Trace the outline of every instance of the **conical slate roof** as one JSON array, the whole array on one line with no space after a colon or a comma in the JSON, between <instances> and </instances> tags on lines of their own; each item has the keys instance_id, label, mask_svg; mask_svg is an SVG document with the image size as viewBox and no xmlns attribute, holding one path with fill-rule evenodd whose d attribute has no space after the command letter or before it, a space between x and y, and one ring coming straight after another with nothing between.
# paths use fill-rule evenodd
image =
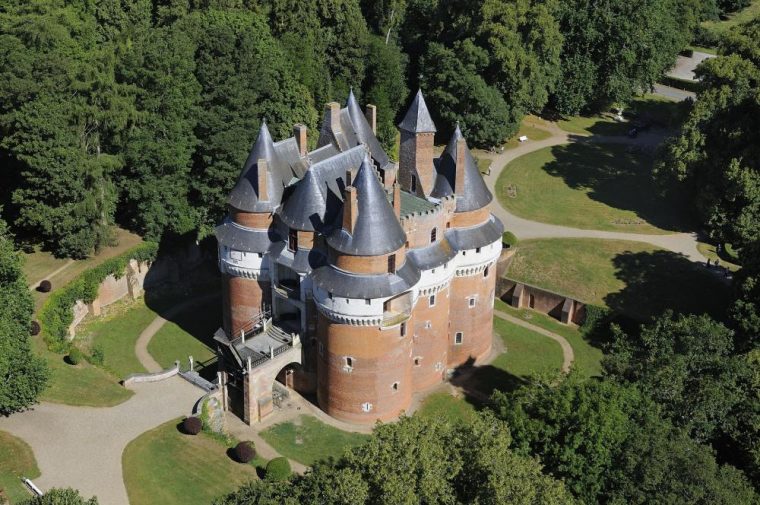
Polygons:
<instances>
[{"instance_id":1,"label":"conical slate roof","mask_svg":"<svg viewBox=\"0 0 760 505\"><path fill-rule=\"evenodd\" d=\"M372 158L376 160L379 167L383 168L388 164L389 159L375 135L360 107L354 95L353 90L351 90L347 99L346 108L355 130L358 142L367 146L371 154Z\"/></svg>"},{"instance_id":2,"label":"conical slate roof","mask_svg":"<svg viewBox=\"0 0 760 505\"><path fill-rule=\"evenodd\" d=\"M421 90L418 91L404 118L398 125L400 129L414 133L433 133L437 131L430 115L423 96Z\"/></svg>"},{"instance_id":3,"label":"conical slate roof","mask_svg":"<svg viewBox=\"0 0 760 505\"><path fill-rule=\"evenodd\" d=\"M356 175L353 185L356 189L357 207L357 215L352 234L342 228L337 229L327 238L327 242L333 249L346 254L362 256L376 256L390 253L399 249L406 242L406 236L398 220L382 186L375 173L370 158L366 156ZM348 202L344 202L343 211L345 213Z\"/></svg>"},{"instance_id":4,"label":"conical slate roof","mask_svg":"<svg viewBox=\"0 0 760 505\"><path fill-rule=\"evenodd\" d=\"M475 160L465 142L464 166L458 167L456 163L457 155L457 142L464 139L458 124L454 133L438 161L436 168L438 173L431 196L439 198L456 194L456 212L465 212L480 209L491 203L492 195L488 188L479 171ZM464 187L460 188L455 187L457 170L465 170L463 179Z\"/></svg>"},{"instance_id":5,"label":"conical slate roof","mask_svg":"<svg viewBox=\"0 0 760 505\"><path fill-rule=\"evenodd\" d=\"M282 194L282 184L279 176L274 176L278 161L273 141L265 121L263 121L256 141L245 163L238 181L229 196L228 203L235 208L247 212L266 212L271 211L279 204ZM267 199L263 201L259 200L260 192L258 186L258 162L261 158L267 160Z\"/></svg>"}]
</instances>

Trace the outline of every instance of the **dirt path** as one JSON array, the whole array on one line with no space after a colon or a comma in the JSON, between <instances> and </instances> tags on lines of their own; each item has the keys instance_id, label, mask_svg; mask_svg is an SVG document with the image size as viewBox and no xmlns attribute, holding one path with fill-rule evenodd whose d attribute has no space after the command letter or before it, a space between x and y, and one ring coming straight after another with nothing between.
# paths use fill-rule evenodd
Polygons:
<instances>
[{"instance_id":1,"label":"dirt path","mask_svg":"<svg viewBox=\"0 0 760 505\"><path fill-rule=\"evenodd\" d=\"M574 359L574 350L568 341L562 336L518 318L501 311L494 309L494 315L507 321L545 336L557 342L561 346L563 357L562 372L569 372Z\"/></svg>"},{"instance_id":2,"label":"dirt path","mask_svg":"<svg viewBox=\"0 0 760 505\"><path fill-rule=\"evenodd\" d=\"M511 149L490 157L492 169L484 178L494 197L490 209L504 224L506 229L512 232L520 239L549 238L593 238L609 240L625 240L648 243L683 255L693 261L702 262L707 260L697 249L698 238L696 233L681 233L658 235L617 232L575 228L533 221L516 216L503 207L496 198L496 184L499 174L508 163L521 156L544 148L576 142L613 143L636 145L651 149L657 146L664 138L663 132L643 133L634 139L622 136L586 136L568 133L562 130L554 123L549 123L548 127L541 128L551 133L551 137L538 141L529 141Z\"/></svg>"},{"instance_id":3,"label":"dirt path","mask_svg":"<svg viewBox=\"0 0 760 505\"><path fill-rule=\"evenodd\" d=\"M158 316L142 331L137 340L135 346L135 353L138 359L145 369L150 373L162 372L163 368L148 352L148 345L153 337L163 326L167 322L167 318L171 318L189 307L209 300L219 296L218 293L212 293L185 301L167 310L164 316Z\"/></svg>"}]
</instances>

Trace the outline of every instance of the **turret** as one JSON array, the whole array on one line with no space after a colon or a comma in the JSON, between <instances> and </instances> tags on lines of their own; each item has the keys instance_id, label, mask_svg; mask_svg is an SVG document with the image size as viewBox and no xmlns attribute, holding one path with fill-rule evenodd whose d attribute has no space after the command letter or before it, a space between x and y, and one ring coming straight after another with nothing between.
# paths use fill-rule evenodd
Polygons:
<instances>
[{"instance_id":1,"label":"turret","mask_svg":"<svg viewBox=\"0 0 760 505\"><path fill-rule=\"evenodd\" d=\"M435 182L435 172L433 164L434 150L434 137L436 128L431 118L421 91L419 89L405 116L399 125L401 139L399 155L399 178L403 189L411 193L423 196L429 196Z\"/></svg>"}]
</instances>

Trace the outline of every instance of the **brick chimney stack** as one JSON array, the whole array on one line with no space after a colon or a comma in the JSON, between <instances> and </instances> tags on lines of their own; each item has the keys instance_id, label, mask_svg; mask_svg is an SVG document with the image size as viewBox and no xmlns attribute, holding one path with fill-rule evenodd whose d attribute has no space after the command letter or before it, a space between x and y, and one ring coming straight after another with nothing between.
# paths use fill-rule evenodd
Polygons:
<instances>
[{"instance_id":1,"label":"brick chimney stack","mask_svg":"<svg viewBox=\"0 0 760 505\"><path fill-rule=\"evenodd\" d=\"M401 185L397 182L393 184L393 197L392 195L393 202L393 206L394 212L397 218L400 219L401 203L400 186Z\"/></svg>"},{"instance_id":2,"label":"brick chimney stack","mask_svg":"<svg viewBox=\"0 0 760 505\"><path fill-rule=\"evenodd\" d=\"M300 156L305 157L307 153L307 127L302 124L296 124L293 129L295 138L298 146Z\"/></svg>"},{"instance_id":3,"label":"brick chimney stack","mask_svg":"<svg viewBox=\"0 0 760 505\"><path fill-rule=\"evenodd\" d=\"M257 195L259 201L269 201L267 180L268 174L268 167L266 159L259 159L257 162Z\"/></svg>"},{"instance_id":4,"label":"brick chimney stack","mask_svg":"<svg viewBox=\"0 0 760 505\"><path fill-rule=\"evenodd\" d=\"M341 132L342 130L340 122L340 104L336 102L330 102L325 105L326 114L329 118L329 125L332 132L335 133Z\"/></svg>"},{"instance_id":5,"label":"brick chimney stack","mask_svg":"<svg viewBox=\"0 0 760 505\"><path fill-rule=\"evenodd\" d=\"M343 209L343 222L342 226L344 230L353 235L353 233L358 214L358 206L356 188L352 186L347 186L345 192L345 199Z\"/></svg>"},{"instance_id":6,"label":"brick chimney stack","mask_svg":"<svg viewBox=\"0 0 760 505\"><path fill-rule=\"evenodd\" d=\"M461 195L464 189L465 165L466 141L460 134L456 144L456 171L454 193Z\"/></svg>"},{"instance_id":7,"label":"brick chimney stack","mask_svg":"<svg viewBox=\"0 0 760 505\"><path fill-rule=\"evenodd\" d=\"M377 124L377 106L370 104L366 105L365 116L367 120L371 127L373 134L377 134L376 128Z\"/></svg>"}]
</instances>

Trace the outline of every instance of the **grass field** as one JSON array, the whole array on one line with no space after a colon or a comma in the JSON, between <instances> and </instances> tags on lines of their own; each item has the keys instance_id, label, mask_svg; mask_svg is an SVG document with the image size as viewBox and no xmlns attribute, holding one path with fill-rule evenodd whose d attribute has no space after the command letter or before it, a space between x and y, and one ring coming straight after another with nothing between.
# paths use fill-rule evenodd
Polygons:
<instances>
[{"instance_id":1,"label":"grass field","mask_svg":"<svg viewBox=\"0 0 760 505\"><path fill-rule=\"evenodd\" d=\"M547 125L545 120L528 114L523 120L517 134L507 141L504 145L504 149L510 149L518 146L520 143L518 139L523 135L528 137L529 141L537 141L544 140L552 135L545 129Z\"/></svg>"},{"instance_id":2,"label":"grass field","mask_svg":"<svg viewBox=\"0 0 760 505\"><path fill-rule=\"evenodd\" d=\"M741 267L740 265L733 263L727 259L727 255L724 251L720 256L718 253L715 245L707 243L699 242L696 247L700 253L707 258L714 264L716 260L720 260L719 264L724 267L726 267L732 272L738 271Z\"/></svg>"},{"instance_id":3,"label":"grass field","mask_svg":"<svg viewBox=\"0 0 760 505\"><path fill-rule=\"evenodd\" d=\"M34 479L40 476L34 455L28 444L22 440L6 432L0 431L0 503L4 503L3 497L7 498L12 505L32 497L20 479L24 477Z\"/></svg>"},{"instance_id":4,"label":"grass field","mask_svg":"<svg viewBox=\"0 0 760 505\"><path fill-rule=\"evenodd\" d=\"M189 367L188 356L193 356L195 363L201 363L215 357L213 341L213 334L221 325L221 299L214 302L206 303L200 306L193 306L179 313L169 321L154 335L148 346L148 351L155 360L165 368L171 367L176 360L180 360L182 369L185 370Z\"/></svg>"},{"instance_id":5,"label":"grass field","mask_svg":"<svg viewBox=\"0 0 760 505\"><path fill-rule=\"evenodd\" d=\"M105 356L104 367L120 378L124 378L130 374L147 372L135 355L135 344L141 332L157 317L156 313L145 305L144 301L142 299L135 301L121 301L113 304L103 309L103 316L87 320L77 329L77 340L82 341L85 347L93 348L97 347L103 350Z\"/></svg>"},{"instance_id":6,"label":"grass field","mask_svg":"<svg viewBox=\"0 0 760 505\"><path fill-rule=\"evenodd\" d=\"M651 177L652 158L646 154L632 152L629 146L617 144L587 144L575 143L541 149L515 159L502 170L496 183L497 197L502 206L520 217L543 222L580 228L641 233L669 233L688 229L689 221L686 206L682 200L673 196L666 198L660 195Z\"/></svg>"},{"instance_id":7,"label":"grass field","mask_svg":"<svg viewBox=\"0 0 760 505\"><path fill-rule=\"evenodd\" d=\"M506 274L510 278L572 297L585 302L608 307L637 319L645 319L660 313L667 307L677 312L721 314L729 299L729 286L718 276L701 265L693 263L682 256L644 243L590 239L546 239L521 241Z\"/></svg>"},{"instance_id":8,"label":"grass field","mask_svg":"<svg viewBox=\"0 0 760 505\"><path fill-rule=\"evenodd\" d=\"M574 325L566 325L547 315L528 309L516 309L501 300L495 299L495 308L512 316L521 318L532 324L562 336L568 341L573 349L575 359L572 366L584 377L600 376L601 372L601 359L603 355L601 349L593 346L584 336L580 329Z\"/></svg>"},{"instance_id":9,"label":"grass field","mask_svg":"<svg viewBox=\"0 0 760 505\"><path fill-rule=\"evenodd\" d=\"M346 449L360 444L366 440L367 435L346 432L325 424L313 417L301 415L295 421L277 424L261 432L260 436L280 454L290 459L301 462L306 465L312 465L317 461L326 459L330 457L339 457Z\"/></svg>"},{"instance_id":10,"label":"grass field","mask_svg":"<svg viewBox=\"0 0 760 505\"><path fill-rule=\"evenodd\" d=\"M470 421L474 418L476 410L472 404L461 398L456 398L445 392L437 392L429 395L424 399L420 407L415 414L416 415L433 419L443 419L451 423L463 422L466 423Z\"/></svg>"},{"instance_id":11,"label":"grass field","mask_svg":"<svg viewBox=\"0 0 760 505\"><path fill-rule=\"evenodd\" d=\"M203 433L193 436L180 433L177 426L181 419L175 419L143 434L128 444L122 456L124 482L131 505L207 505L215 498L236 489L245 482L257 478L256 469L253 465L236 463L227 454L228 448L215 439Z\"/></svg>"},{"instance_id":12,"label":"grass field","mask_svg":"<svg viewBox=\"0 0 760 505\"><path fill-rule=\"evenodd\" d=\"M604 135L615 136L626 135L633 125L629 121L619 122L614 119L615 115L611 111L588 116L571 116L562 118L557 121L557 125L566 132L582 135ZM628 111L640 116L645 115L652 119L657 126L668 127L677 126L683 118L683 107L676 102L661 96L646 94L632 100L624 108L624 112Z\"/></svg>"},{"instance_id":13,"label":"grass field","mask_svg":"<svg viewBox=\"0 0 760 505\"><path fill-rule=\"evenodd\" d=\"M750 6L738 12L732 14L727 17L727 19L718 21L706 21L702 23L704 27L711 31L717 36L722 36L735 28L739 25L747 22L759 16L760 16L760 0L753 0Z\"/></svg>"}]
</instances>

